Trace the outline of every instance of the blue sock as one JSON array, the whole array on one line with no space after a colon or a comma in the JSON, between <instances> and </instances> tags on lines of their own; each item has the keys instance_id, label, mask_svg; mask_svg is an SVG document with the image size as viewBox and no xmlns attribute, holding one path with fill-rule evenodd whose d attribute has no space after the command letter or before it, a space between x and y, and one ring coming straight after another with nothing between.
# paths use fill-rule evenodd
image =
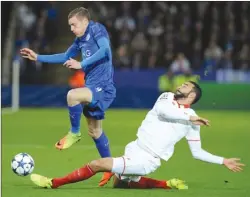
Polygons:
<instances>
[{"instance_id":1,"label":"blue sock","mask_svg":"<svg viewBox=\"0 0 250 197\"><path fill-rule=\"evenodd\" d=\"M82 105L80 104L76 105L71 107L70 106L68 107L69 111L70 120L71 124L71 132L74 133L79 133L80 131L80 121L83 109Z\"/></svg>"},{"instance_id":2,"label":"blue sock","mask_svg":"<svg viewBox=\"0 0 250 197\"><path fill-rule=\"evenodd\" d=\"M96 145L97 150L98 148L99 153L102 158L107 157L111 157L110 151L108 138L106 136L104 132L102 132L101 136L97 139L93 139Z\"/></svg>"}]
</instances>

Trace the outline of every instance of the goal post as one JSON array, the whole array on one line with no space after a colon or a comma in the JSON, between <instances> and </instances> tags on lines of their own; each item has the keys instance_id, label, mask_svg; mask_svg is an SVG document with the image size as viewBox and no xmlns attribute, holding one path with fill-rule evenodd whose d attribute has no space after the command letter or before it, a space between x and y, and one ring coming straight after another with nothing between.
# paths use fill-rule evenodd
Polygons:
<instances>
[{"instance_id":1,"label":"goal post","mask_svg":"<svg viewBox=\"0 0 250 197\"><path fill-rule=\"evenodd\" d=\"M14 60L12 64L12 81L11 90L12 94L11 99L11 111L13 112L17 112L19 110L20 98L19 92L20 90L20 62L18 60Z\"/></svg>"}]
</instances>

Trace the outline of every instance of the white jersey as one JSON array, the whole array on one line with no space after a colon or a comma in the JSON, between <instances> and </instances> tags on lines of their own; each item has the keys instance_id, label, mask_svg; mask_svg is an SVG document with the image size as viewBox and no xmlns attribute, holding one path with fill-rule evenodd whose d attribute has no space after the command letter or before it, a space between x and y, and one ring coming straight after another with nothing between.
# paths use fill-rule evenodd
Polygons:
<instances>
[{"instance_id":1,"label":"white jersey","mask_svg":"<svg viewBox=\"0 0 250 197\"><path fill-rule=\"evenodd\" d=\"M180 105L175 101L173 93L163 93L157 100L153 108L149 111L138 130L137 135L139 143L143 146L153 154L166 161L173 155L174 151L174 145L184 137L188 140L190 148L194 157L201 160L213 163L223 164L223 158L221 157L215 156L201 149L200 134L200 126L192 124L189 120L190 116L196 116L196 112L187 106Z\"/></svg>"}]
</instances>

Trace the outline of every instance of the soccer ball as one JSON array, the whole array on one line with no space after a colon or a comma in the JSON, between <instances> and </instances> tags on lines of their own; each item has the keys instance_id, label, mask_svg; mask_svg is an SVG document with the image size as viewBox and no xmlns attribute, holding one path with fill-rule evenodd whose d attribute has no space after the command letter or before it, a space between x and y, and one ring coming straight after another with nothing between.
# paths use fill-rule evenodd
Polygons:
<instances>
[{"instance_id":1,"label":"soccer ball","mask_svg":"<svg viewBox=\"0 0 250 197\"><path fill-rule=\"evenodd\" d=\"M13 158L11 163L11 167L14 173L20 176L26 176L33 172L34 166L34 161L32 157L29 154L25 153L19 153Z\"/></svg>"}]
</instances>

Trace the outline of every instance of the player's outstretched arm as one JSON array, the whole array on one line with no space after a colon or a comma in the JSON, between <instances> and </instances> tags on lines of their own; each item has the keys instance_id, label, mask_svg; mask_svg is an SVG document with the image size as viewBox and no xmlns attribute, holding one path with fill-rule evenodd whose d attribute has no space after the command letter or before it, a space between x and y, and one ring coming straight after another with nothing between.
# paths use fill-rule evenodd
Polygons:
<instances>
[{"instance_id":1,"label":"player's outstretched arm","mask_svg":"<svg viewBox=\"0 0 250 197\"><path fill-rule=\"evenodd\" d=\"M244 164L240 163L240 159L236 158L229 158L229 159L214 155L206 151L201 148L201 144L200 140L188 140L189 146L191 151L194 158L197 159L207 162L212 163L223 165L233 172L238 172L242 171L242 166L243 168Z\"/></svg>"},{"instance_id":2,"label":"player's outstretched arm","mask_svg":"<svg viewBox=\"0 0 250 197\"><path fill-rule=\"evenodd\" d=\"M84 69L98 62L102 61L104 62L109 61L109 60L111 57L111 51L109 41L106 37L100 37L97 41L99 48L93 55L85 59L81 62L81 67Z\"/></svg>"},{"instance_id":3,"label":"player's outstretched arm","mask_svg":"<svg viewBox=\"0 0 250 197\"><path fill-rule=\"evenodd\" d=\"M32 50L28 48L24 48L20 50L20 52L23 58L26 58L33 61L37 61L37 55L38 57L37 53L36 53Z\"/></svg>"},{"instance_id":4,"label":"player's outstretched arm","mask_svg":"<svg viewBox=\"0 0 250 197\"><path fill-rule=\"evenodd\" d=\"M245 166L244 164L239 162L241 160L238 158L230 158L226 159L226 158L223 160L223 164L230 170L234 172L239 172L243 170L242 167Z\"/></svg>"},{"instance_id":5,"label":"player's outstretched arm","mask_svg":"<svg viewBox=\"0 0 250 197\"><path fill-rule=\"evenodd\" d=\"M75 57L79 51L76 45L77 44L72 44L65 53L62 53L50 55L40 55L36 53L32 50L28 48L24 48L20 50L21 56L30 60L43 62L48 63L63 63L65 62L72 57Z\"/></svg>"},{"instance_id":6,"label":"player's outstretched arm","mask_svg":"<svg viewBox=\"0 0 250 197\"><path fill-rule=\"evenodd\" d=\"M65 66L69 68L76 69L82 69L84 70L92 65L94 65L99 62L103 62L101 63L108 61L111 57L111 51L108 38L102 37L97 40L97 43L99 47L99 48L96 52L96 53L80 62L71 58L64 63Z\"/></svg>"},{"instance_id":7,"label":"player's outstretched arm","mask_svg":"<svg viewBox=\"0 0 250 197\"><path fill-rule=\"evenodd\" d=\"M190 119L189 119L193 124L201 126L205 125L206 126L210 126L210 121L204 118L197 116L190 116Z\"/></svg>"}]
</instances>

